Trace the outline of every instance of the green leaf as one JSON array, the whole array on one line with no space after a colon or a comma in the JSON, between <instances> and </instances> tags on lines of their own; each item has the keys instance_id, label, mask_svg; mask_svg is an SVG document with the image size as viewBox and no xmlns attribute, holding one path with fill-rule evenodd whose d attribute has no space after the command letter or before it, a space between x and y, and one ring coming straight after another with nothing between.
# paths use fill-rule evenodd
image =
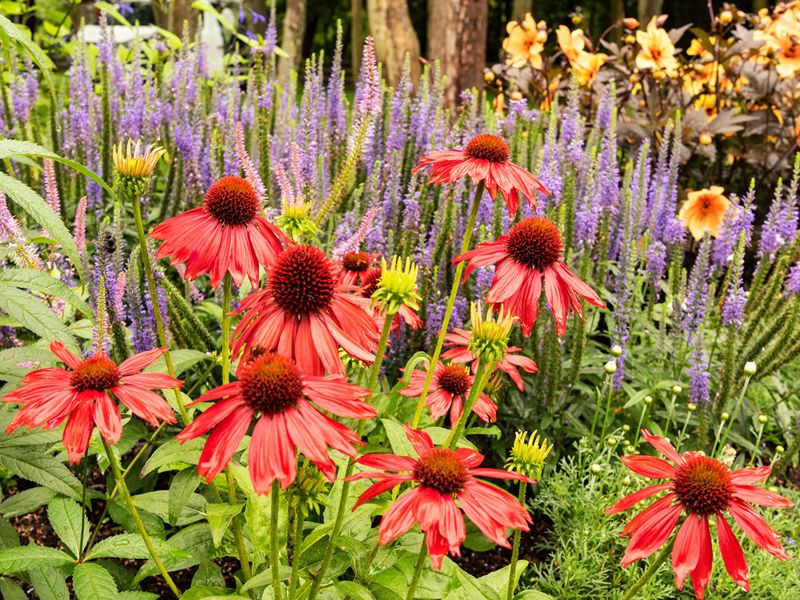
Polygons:
<instances>
[{"instance_id":1,"label":"green leaf","mask_svg":"<svg viewBox=\"0 0 800 600\"><path fill-rule=\"evenodd\" d=\"M206 353L197 350L189 349L170 350L170 355L176 374L180 374L201 361L211 359ZM167 366L163 355L143 371L148 372L167 373Z\"/></svg>"},{"instance_id":2,"label":"green leaf","mask_svg":"<svg viewBox=\"0 0 800 600\"><path fill-rule=\"evenodd\" d=\"M4 288L0 294L0 309L15 319L21 325L44 339L61 341L71 350L76 353L80 351L74 338L63 321L41 300L24 291L14 288Z\"/></svg>"},{"instance_id":3,"label":"green leaf","mask_svg":"<svg viewBox=\"0 0 800 600\"><path fill-rule=\"evenodd\" d=\"M393 453L399 456L417 456L411 443L406 437L404 425L400 423L396 420L391 418L383 418L381 421L386 431L387 437L391 446Z\"/></svg>"},{"instance_id":4,"label":"green leaf","mask_svg":"<svg viewBox=\"0 0 800 600\"><path fill-rule=\"evenodd\" d=\"M0 522L0 550L11 548L15 548L20 545L17 530L7 521L3 519Z\"/></svg>"},{"instance_id":5,"label":"green leaf","mask_svg":"<svg viewBox=\"0 0 800 600\"><path fill-rule=\"evenodd\" d=\"M80 507L75 501L61 497L52 500L48 506L48 518L53 529L67 548L74 554L77 558L88 540L91 525Z\"/></svg>"},{"instance_id":6,"label":"green leaf","mask_svg":"<svg viewBox=\"0 0 800 600\"><path fill-rule=\"evenodd\" d=\"M514 596L514 600L555 600L552 596L545 593L537 590L527 589Z\"/></svg>"},{"instance_id":7,"label":"green leaf","mask_svg":"<svg viewBox=\"0 0 800 600\"><path fill-rule=\"evenodd\" d=\"M82 494L82 485L72 472L61 462L47 454L33 453L26 448L0 448L0 465L17 475L79 501Z\"/></svg>"},{"instance_id":8,"label":"green leaf","mask_svg":"<svg viewBox=\"0 0 800 600\"><path fill-rule=\"evenodd\" d=\"M22 289L27 289L59 298L68 303L92 321L94 321L94 313L82 298L59 280L45 273L28 269L7 269L0 272L0 285L11 286Z\"/></svg>"},{"instance_id":9,"label":"green leaf","mask_svg":"<svg viewBox=\"0 0 800 600\"><path fill-rule=\"evenodd\" d=\"M169 494L168 519L167 522L172 525L176 524L184 506L195 491L200 482L200 478L195 469L190 468L179 472L175 477L170 485Z\"/></svg>"},{"instance_id":10,"label":"green leaf","mask_svg":"<svg viewBox=\"0 0 800 600\"><path fill-rule=\"evenodd\" d=\"M159 596L155 593L140 591L124 591L119 593L115 596L114 600L158 600Z\"/></svg>"},{"instance_id":11,"label":"green leaf","mask_svg":"<svg viewBox=\"0 0 800 600\"><path fill-rule=\"evenodd\" d=\"M49 430L20 428L16 430L12 433L0 438L0 448L13 447L30 446L51 445L60 441L62 437L62 432L58 430ZM9 424L11 419L0 419L3 424L2 430Z\"/></svg>"},{"instance_id":12,"label":"green leaf","mask_svg":"<svg viewBox=\"0 0 800 600\"><path fill-rule=\"evenodd\" d=\"M191 589L202 586L207 587L226 588L225 580L218 565L210 560L203 560L199 565L195 573L192 578L191 585Z\"/></svg>"},{"instance_id":13,"label":"green leaf","mask_svg":"<svg viewBox=\"0 0 800 600\"><path fill-rule=\"evenodd\" d=\"M53 568L44 568L46 569L33 570L28 573L39 600L70 600L70 597L66 582L66 578L60 570Z\"/></svg>"},{"instance_id":14,"label":"green leaf","mask_svg":"<svg viewBox=\"0 0 800 600\"><path fill-rule=\"evenodd\" d=\"M168 572L192 567L209 558L213 549L209 526L205 523L198 523L182 529L167 541L172 545L188 552L192 556L181 558L164 557L164 562ZM139 571L134 580L135 584L147 577L156 575L158 570L150 559Z\"/></svg>"},{"instance_id":15,"label":"green leaf","mask_svg":"<svg viewBox=\"0 0 800 600\"><path fill-rule=\"evenodd\" d=\"M48 349L31 346L23 346L15 348L8 348L0 351L0 379L18 379L31 370L31 366L20 366L20 363L25 363L30 362L37 363L35 368L42 368L56 365L57 358ZM6 439L0 439L1 444Z\"/></svg>"},{"instance_id":16,"label":"green leaf","mask_svg":"<svg viewBox=\"0 0 800 600\"><path fill-rule=\"evenodd\" d=\"M15 582L9 579L4 578L0 578L0 597L4 600L28 600L28 597L19 585Z\"/></svg>"},{"instance_id":17,"label":"green leaf","mask_svg":"<svg viewBox=\"0 0 800 600\"><path fill-rule=\"evenodd\" d=\"M83 280L83 263L77 247L72 236L60 218L39 194L22 182L0 171L0 187L9 197L24 210L40 225L47 230L50 236L57 241L79 275Z\"/></svg>"},{"instance_id":18,"label":"green leaf","mask_svg":"<svg viewBox=\"0 0 800 600\"><path fill-rule=\"evenodd\" d=\"M0 551L0 573L13 573L49 567L60 567L73 563L74 559L63 551L52 548L34 545L27 545Z\"/></svg>"},{"instance_id":19,"label":"green leaf","mask_svg":"<svg viewBox=\"0 0 800 600\"><path fill-rule=\"evenodd\" d=\"M157 469L181 463L192 466L197 464L205 441L199 437L182 444L182 443L176 440L172 439L163 444L156 449L143 466L140 475L143 477Z\"/></svg>"},{"instance_id":20,"label":"green leaf","mask_svg":"<svg viewBox=\"0 0 800 600\"><path fill-rule=\"evenodd\" d=\"M207 518L209 525L214 546L219 547L223 537L233 518L241 512L245 503L238 503L233 505L225 503L214 503L207 505Z\"/></svg>"},{"instance_id":21,"label":"green leaf","mask_svg":"<svg viewBox=\"0 0 800 600\"><path fill-rule=\"evenodd\" d=\"M0 159L11 157L16 155L33 156L50 159L63 164L79 172L95 182L102 187L114 198L114 191L100 176L81 164L70 159L63 157L44 147L29 141L8 139L6 140L0 140Z\"/></svg>"},{"instance_id":22,"label":"green leaf","mask_svg":"<svg viewBox=\"0 0 800 600\"><path fill-rule=\"evenodd\" d=\"M96 600L116 597L118 593L117 586L112 575L103 567L98 564L92 563L80 563L75 568L72 576L74 589L77 600Z\"/></svg>"},{"instance_id":23,"label":"green leaf","mask_svg":"<svg viewBox=\"0 0 800 600\"><path fill-rule=\"evenodd\" d=\"M110 558L135 559L150 559L150 554L140 534L119 534L102 540L93 546L86 556L87 559ZM178 558L189 557L188 553L158 538L151 538L156 550L161 558L171 557Z\"/></svg>"},{"instance_id":24,"label":"green leaf","mask_svg":"<svg viewBox=\"0 0 800 600\"><path fill-rule=\"evenodd\" d=\"M51 95L54 105L56 101L55 90L55 83L51 70L53 63L39 46L34 42L17 26L11 21L0 13L0 31L4 40L10 39L21 45L30 56L33 61L41 71Z\"/></svg>"},{"instance_id":25,"label":"green leaf","mask_svg":"<svg viewBox=\"0 0 800 600\"><path fill-rule=\"evenodd\" d=\"M158 490L133 496L133 501L137 508L149 512L161 518L163 522L168 522L169 516L169 490ZM207 501L204 497L198 494L192 494L182 507L176 523L177 526L183 526L201 520L205 517Z\"/></svg>"},{"instance_id":26,"label":"green leaf","mask_svg":"<svg viewBox=\"0 0 800 600\"><path fill-rule=\"evenodd\" d=\"M375 600L375 596L364 586L354 581L337 581L334 587L344 596L348 596L356 600Z\"/></svg>"}]
</instances>

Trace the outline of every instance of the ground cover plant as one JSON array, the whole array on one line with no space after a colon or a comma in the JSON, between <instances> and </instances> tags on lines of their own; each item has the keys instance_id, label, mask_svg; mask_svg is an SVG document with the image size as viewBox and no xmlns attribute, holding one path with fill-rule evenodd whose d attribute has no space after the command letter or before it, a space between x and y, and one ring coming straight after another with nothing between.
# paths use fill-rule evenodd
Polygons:
<instances>
[{"instance_id":1,"label":"ground cover plant","mask_svg":"<svg viewBox=\"0 0 800 600\"><path fill-rule=\"evenodd\" d=\"M133 26L112 6L99 2L101 41L43 50L40 35L0 15L3 84L0 117L0 424L0 594L4 598L476 598L538 600L549 598L797 598L797 545L800 304L798 69L792 43L800 33L800 3L748 15L728 5L714 17L712 30L667 31L664 18L620 21L621 45L529 18L509 23L502 62L485 70L486 88L465 90L449 103L438 64L427 64L415 80L410 59L394 87L384 81L372 38L366 39L352 89L344 83L342 26L331 49L308 59L302 72L279 73L275 5L264 35L246 35L205 4L231 35L223 69L211 70L204 45L188 33L114 43L111 24Z\"/></svg>"}]
</instances>

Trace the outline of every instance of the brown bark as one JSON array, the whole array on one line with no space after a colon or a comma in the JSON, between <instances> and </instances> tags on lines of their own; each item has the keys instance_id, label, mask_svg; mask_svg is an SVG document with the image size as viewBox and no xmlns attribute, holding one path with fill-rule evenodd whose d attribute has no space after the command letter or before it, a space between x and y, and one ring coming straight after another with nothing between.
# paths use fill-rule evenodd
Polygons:
<instances>
[{"instance_id":1,"label":"brown bark","mask_svg":"<svg viewBox=\"0 0 800 600\"><path fill-rule=\"evenodd\" d=\"M511 20L522 21L524 18L526 13L533 12L533 0L513 0L512 5ZM536 18L537 14L533 14L534 18Z\"/></svg>"},{"instance_id":2,"label":"brown bark","mask_svg":"<svg viewBox=\"0 0 800 600\"><path fill-rule=\"evenodd\" d=\"M182 35L184 28L184 22L187 23L189 38L193 37L197 30L198 19L199 15L191 6L193 0L162 0L152 4L153 14L155 23L160 27L169 31L178 36Z\"/></svg>"},{"instance_id":3,"label":"brown bark","mask_svg":"<svg viewBox=\"0 0 800 600\"><path fill-rule=\"evenodd\" d=\"M419 62L420 44L410 18L406 0L367 0L367 9L370 31L375 41L376 58L384 65L383 75L391 86L395 85L399 82L402 72L406 54L410 55L412 78L416 81L419 75L420 67Z\"/></svg>"},{"instance_id":4,"label":"brown bark","mask_svg":"<svg viewBox=\"0 0 800 600\"><path fill-rule=\"evenodd\" d=\"M661 14L663 6L663 0L638 0L638 19L643 27L645 27L652 17Z\"/></svg>"},{"instance_id":5,"label":"brown bark","mask_svg":"<svg viewBox=\"0 0 800 600\"><path fill-rule=\"evenodd\" d=\"M290 56L279 59L278 68L278 81L287 81L290 69L297 69L301 66L303 45L303 41L305 33L307 8L305 0L288 0L284 19L280 47Z\"/></svg>"},{"instance_id":6,"label":"brown bark","mask_svg":"<svg viewBox=\"0 0 800 600\"><path fill-rule=\"evenodd\" d=\"M442 73L446 77L445 100L449 106L455 105L460 90L482 86L487 40L488 16L488 0L429 0L428 4L429 14L427 35L429 59L440 61Z\"/></svg>"},{"instance_id":7,"label":"brown bark","mask_svg":"<svg viewBox=\"0 0 800 600\"><path fill-rule=\"evenodd\" d=\"M351 61L352 65L351 69L354 78L357 77L360 66L360 60L363 43L363 21L362 12L363 0L351 0Z\"/></svg>"}]
</instances>

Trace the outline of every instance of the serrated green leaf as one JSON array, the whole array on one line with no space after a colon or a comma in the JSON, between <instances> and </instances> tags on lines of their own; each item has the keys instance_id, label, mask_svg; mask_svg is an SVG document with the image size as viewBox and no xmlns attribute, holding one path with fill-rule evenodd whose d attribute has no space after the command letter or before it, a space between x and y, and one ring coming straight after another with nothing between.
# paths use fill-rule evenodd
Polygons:
<instances>
[{"instance_id":1,"label":"serrated green leaf","mask_svg":"<svg viewBox=\"0 0 800 600\"><path fill-rule=\"evenodd\" d=\"M19 547L19 537L15 528L7 521L3 519L0 519L0 550L11 548Z\"/></svg>"},{"instance_id":2,"label":"serrated green leaf","mask_svg":"<svg viewBox=\"0 0 800 600\"><path fill-rule=\"evenodd\" d=\"M28 573L39 600L70 600L69 592L64 574L60 570L53 568L43 568L45 569L33 570Z\"/></svg>"},{"instance_id":3,"label":"serrated green leaf","mask_svg":"<svg viewBox=\"0 0 800 600\"><path fill-rule=\"evenodd\" d=\"M21 346L23 347L8 348L0 351L0 379L15 378L20 378L25 374L31 370L32 366L20 366L20 363L35 363L32 368L42 368L56 365L57 359L48 349L31 346Z\"/></svg>"},{"instance_id":4,"label":"serrated green leaf","mask_svg":"<svg viewBox=\"0 0 800 600\"><path fill-rule=\"evenodd\" d=\"M218 565L210 560L202 560L192 578L191 584L191 588L201 587L199 586L209 587L226 588L225 580Z\"/></svg>"},{"instance_id":5,"label":"serrated green leaf","mask_svg":"<svg viewBox=\"0 0 800 600\"><path fill-rule=\"evenodd\" d=\"M72 306L92 321L94 321L94 313L82 298L59 280L45 273L28 269L7 269L0 272L0 285L12 286L22 289L27 289L60 298Z\"/></svg>"},{"instance_id":6,"label":"serrated green leaf","mask_svg":"<svg viewBox=\"0 0 800 600\"><path fill-rule=\"evenodd\" d=\"M48 518L53 529L67 548L77 557L88 540L91 525L80 507L75 501L61 497L56 497L48 505Z\"/></svg>"},{"instance_id":7,"label":"serrated green leaf","mask_svg":"<svg viewBox=\"0 0 800 600\"><path fill-rule=\"evenodd\" d=\"M164 563L168 571L178 570L192 567L209 558L213 549L210 531L207 523L198 523L183 529L167 540L172 545L188 552L192 557L177 558L165 557ZM134 580L135 584L147 577L155 575L159 572L150 559L139 571Z\"/></svg>"},{"instance_id":8,"label":"serrated green leaf","mask_svg":"<svg viewBox=\"0 0 800 600\"><path fill-rule=\"evenodd\" d=\"M106 538L95 544L87 554L86 559L112 558L135 559L150 559L150 554L140 534L121 534ZM156 550L162 558L168 557L181 558L190 556L186 552L158 538L151 538Z\"/></svg>"},{"instance_id":9,"label":"serrated green leaf","mask_svg":"<svg viewBox=\"0 0 800 600\"><path fill-rule=\"evenodd\" d=\"M72 578L73 582L73 586L77 600L95 600L109 598L115 598L118 592L117 586L112 575L103 567L98 564L92 563L80 563L74 569Z\"/></svg>"},{"instance_id":10,"label":"serrated green leaf","mask_svg":"<svg viewBox=\"0 0 800 600\"><path fill-rule=\"evenodd\" d=\"M189 368L204 360L208 360L211 358L205 353L197 350L189 349L170 350L170 355L176 374L180 374ZM151 365L143 371L148 372L167 373L165 358L162 356Z\"/></svg>"},{"instance_id":11,"label":"serrated green leaf","mask_svg":"<svg viewBox=\"0 0 800 600\"><path fill-rule=\"evenodd\" d=\"M79 348L74 338L67 327L43 301L24 291L14 288L4 288L0 294L0 309L12 317L23 326L44 339L60 341L75 353L79 353Z\"/></svg>"},{"instance_id":12,"label":"serrated green leaf","mask_svg":"<svg viewBox=\"0 0 800 600\"><path fill-rule=\"evenodd\" d=\"M207 505L206 510L213 543L215 547L219 547L223 537L233 518L241 512L245 504L239 503L233 505L225 503L215 503Z\"/></svg>"},{"instance_id":13,"label":"serrated green leaf","mask_svg":"<svg viewBox=\"0 0 800 600\"><path fill-rule=\"evenodd\" d=\"M64 552L54 548L32 545L26 545L0 551L0 573L16 573L33 569L39 569L49 567L60 567L74 562L74 559Z\"/></svg>"},{"instance_id":14,"label":"serrated green leaf","mask_svg":"<svg viewBox=\"0 0 800 600\"><path fill-rule=\"evenodd\" d=\"M179 472L171 482L169 492L168 523L175 525L181 513L184 506L197 488L200 482L200 478L195 469L190 468Z\"/></svg>"},{"instance_id":15,"label":"serrated green leaf","mask_svg":"<svg viewBox=\"0 0 800 600\"><path fill-rule=\"evenodd\" d=\"M73 267L83 280L83 263L77 247L71 234L67 229L61 219L41 196L32 189L22 182L0 171L0 189L35 220L41 226L46 229L51 237L56 240L71 262Z\"/></svg>"},{"instance_id":16,"label":"serrated green leaf","mask_svg":"<svg viewBox=\"0 0 800 600\"><path fill-rule=\"evenodd\" d=\"M133 496L133 500L136 507L140 509L156 515L167 523L169 516L169 490L158 490ZM176 526L183 526L203 519L205 516L207 501L203 496L196 494L191 494L181 509L181 511L176 521Z\"/></svg>"},{"instance_id":17,"label":"serrated green leaf","mask_svg":"<svg viewBox=\"0 0 800 600\"><path fill-rule=\"evenodd\" d=\"M82 485L72 472L62 463L49 455L32 453L26 448L0 448L0 464L16 475L32 481L76 500L80 500L82 493Z\"/></svg>"},{"instance_id":18,"label":"serrated green leaf","mask_svg":"<svg viewBox=\"0 0 800 600\"><path fill-rule=\"evenodd\" d=\"M49 445L59 442L62 437L62 432L58 430L48 430L20 428L11 433L6 435L0 439L0 448L11 447ZM0 418L0 429L4 430L12 420L13 414L8 414Z\"/></svg>"},{"instance_id":19,"label":"serrated green leaf","mask_svg":"<svg viewBox=\"0 0 800 600\"><path fill-rule=\"evenodd\" d=\"M196 465L205 442L200 437L182 444L177 440L170 440L158 447L144 464L141 471L140 476L144 477L146 475L161 467L182 463L189 465Z\"/></svg>"},{"instance_id":20,"label":"serrated green leaf","mask_svg":"<svg viewBox=\"0 0 800 600\"><path fill-rule=\"evenodd\" d=\"M51 70L53 63L39 46L15 24L4 16L0 14L0 29L3 37L13 40L22 46L42 73L54 104L56 100L55 91L55 82Z\"/></svg>"},{"instance_id":21,"label":"serrated green leaf","mask_svg":"<svg viewBox=\"0 0 800 600\"><path fill-rule=\"evenodd\" d=\"M15 582L6 578L0 577L0 597L4 600L28 600L27 596L20 586Z\"/></svg>"}]
</instances>

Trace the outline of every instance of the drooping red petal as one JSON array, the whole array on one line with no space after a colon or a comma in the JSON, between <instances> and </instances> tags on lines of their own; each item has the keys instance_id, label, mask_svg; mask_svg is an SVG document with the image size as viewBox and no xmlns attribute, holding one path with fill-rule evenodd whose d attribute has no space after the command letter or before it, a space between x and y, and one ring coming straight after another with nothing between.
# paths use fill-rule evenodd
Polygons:
<instances>
[{"instance_id":1,"label":"drooping red petal","mask_svg":"<svg viewBox=\"0 0 800 600\"><path fill-rule=\"evenodd\" d=\"M730 472L731 482L735 484L745 485L759 483L766 480L769 476L771 472L771 465L765 465L760 467L749 467Z\"/></svg>"},{"instance_id":2,"label":"drooping red petal","mask_svg":"<svg viewBox=\"0 0 800 600\"><path fill-rule=\"evenodd\" d=\"M78 403L68 418L62 437L62 441L68 452L68 461L72 464L80 462L81 458L85 453L90 441L94 426L93 418L94 404L92 401L83 401Z\"/></svg>"},{"instance_id":3,"label":"drooping red petal","mask_svg":"<svg viewBox=\"0 0 800 600\"><path fill-rule=\"evenodd\" d=\"M420 456L433 449L434 447L431 437L424 431L413 429L409 425L405 425L405 433L418 455Z\"/></svg>"},{"instance_id":4,"label":"drooping red petal","mask_svg":"<svg viewBox=\"0 0 800 600\"><path fill-rule=\"evenodd\" d=\"M198 437L203 435L223 421L243 405L241 398L239 396L228 398L215 403L202 413L189 425L182 431L175 436L179 441L184 442Z\"/></svg>"},{"instance_id":5,"label":"drooping red petal","mask_svg":"<svg viewBox=\"0 0 800 600\"><path fill-rule=\"evenodd\" d=\"M703 518L700 525L699 534L698 538L695 543L699 546L699 556L696 567L691 573L693 586L697 600L703 600L706 587L710 579L713 563L713 556L711 539L709 530L709 526L707 518Z\"/></svg>"},{"instance_id":6,"label":"drooping red petal","mask_svg":"<svg viewBox=\"0 0 800 600\"><path fill-rule=\"evenodd\" d=\"M268 494L274 480L278 480L284 490L294 481L296 473L296 453L286 427L284 414L279 413L271 416L262 415L257 421L252 434L248 455L248 467L254 488L258 494Z\"/></svg>"},{"instance_id":7,"label":"drooping red petal","mask_svg":"<svg viewBox=\"0 0 800 600\"><path fill-rule=\"evenodd\" d=\"M421 488L418 487L401 494L385 513L379 526L379 540L380 544L384 545L395 539L409 530L414 524L414 519L415 507L418 501L418 493Z\"/></svg>"},{"instance_id":8,"label":"drooping red petal","mask_svg":"<svg viewBox=\"0 0 800 600\"><path fill-rule=\"evenodd\" d=\"M215 426L204 446L198 465L198 473L208 481L212 481L230 462L249 427L253 411L240 403L227 417Z\"/></svg>"},{"instance_id":9,"label":"drooping red petal","mask_svg":"<svg viewBox=\"0 0 800 600\"><path fill-rule=\"evenodd\" d=\"M778 494L762 488L746 485L738 485L734 484L733 489L734 496L743 501L762 506L777 508L789 508L793 506L792 502L786 498Z\"/></svg>"},{"instance_id":10,"label":"drooping red petal","mask_svg":"<svg viewBox=\"0 0 800 600\"><path fill-rule=\"evenodd\" d=\"M646 441L663 455L674 462L676 465L681 466L685 464L685 459L677 452L669 441L665 438L653 435L646 429L642 429L642 434Z\"/></svg>"},{"instance_id":11,"label":"drooping red petal","mask_svg":"<svg viewBox=\"0 0 800 600\"><path fill-rule=\"evenodd\" d=\"M671 505L667 504L657 513L651 513L650 518L639 526L637 530L632 534L629 544L622 559L621 564L625 567L638 560L646 558L656 552L667 540L676 526L682 511L681 505Z\"/></svg>"},{"instance_id":12,"label":"drooping red petal","mask_svg":"<svg viewBox=\"0 0 800 600\"><path fill-rule=\"evenodd\" d=\"M394 455L394 454L372 453L360 457L356 462L367 467L396 471L410 471L414 469L417 461L411 457Z\"/></svg>"},{"instance_id":13,"label":"drooping red petal","mask_svg":"<svg viewBox=\"0 0 800 600\"><path fill-rule=\"evenodd\" d=\"M681 591L685 580L697 565L700 555L701 548L700 544L701 528L706 519L696 514L689 514L680 527L676 536L672 552L672 564L675 577L676 587Z\"/></svg>"},{"instance_id":14,"label":"drooping red petal","mask_svg":"<svg viewBox=\"0 0 800 600\"><path fill-rule=\"evenodd\" d=\"M116 405L106 392L97 392L95 395L93 419L104 438L111 444L116 444L119 440L122 434L122 424L120 415Z\"/></svg>"},{"instance_id":15,"label":"drooping red petal","mask_svg":"<svg viewBox=\"0 0 800 600\"><path fill-rule=\"evenodd\" d=\"M775 531L749 506L740 500L734 499L730 504L728 508L735 521L744 532L756 545L782 560L788 560L789 557L782 545L779 542L780 535Z\"/></svg>"},{"instance_id":16,"label":"drooping red petal","mask_svg":"<svg viewBox=\"0 0 800 600\"><path fill-rule=\"evenodd\" d=\"M404 481L412 481L414 476L410 475L388 475L384 478L371 486L364 491L353 506L354 509L382 493L395 487ZM357 477L351 477L347 480L355 480Z\"/></svg>"},{"instance_id":17,"label":"drooping red petal","mask_svg":"<svg viewBox=\"0 0 800 600\"><path fill-rule=\"evenodd\" d=\"M58 341L52 341L50 345L50 350L67 366L71 369L77 368L82 361L77 357L62 343Z\"/></svg>"},{"instance_id":18,"label":"drooping red petal","mask_svg":"<svg viewBox=\"0 0 800 600\"><path fill-rule=\"evenodd\" d=\"M720 553L727 570L732 579L745 591L749 591L748 568L743 551L730 526L727 522L723 515L718 513L716 521L717 525Z\"/></svg>"}]
</instances>

